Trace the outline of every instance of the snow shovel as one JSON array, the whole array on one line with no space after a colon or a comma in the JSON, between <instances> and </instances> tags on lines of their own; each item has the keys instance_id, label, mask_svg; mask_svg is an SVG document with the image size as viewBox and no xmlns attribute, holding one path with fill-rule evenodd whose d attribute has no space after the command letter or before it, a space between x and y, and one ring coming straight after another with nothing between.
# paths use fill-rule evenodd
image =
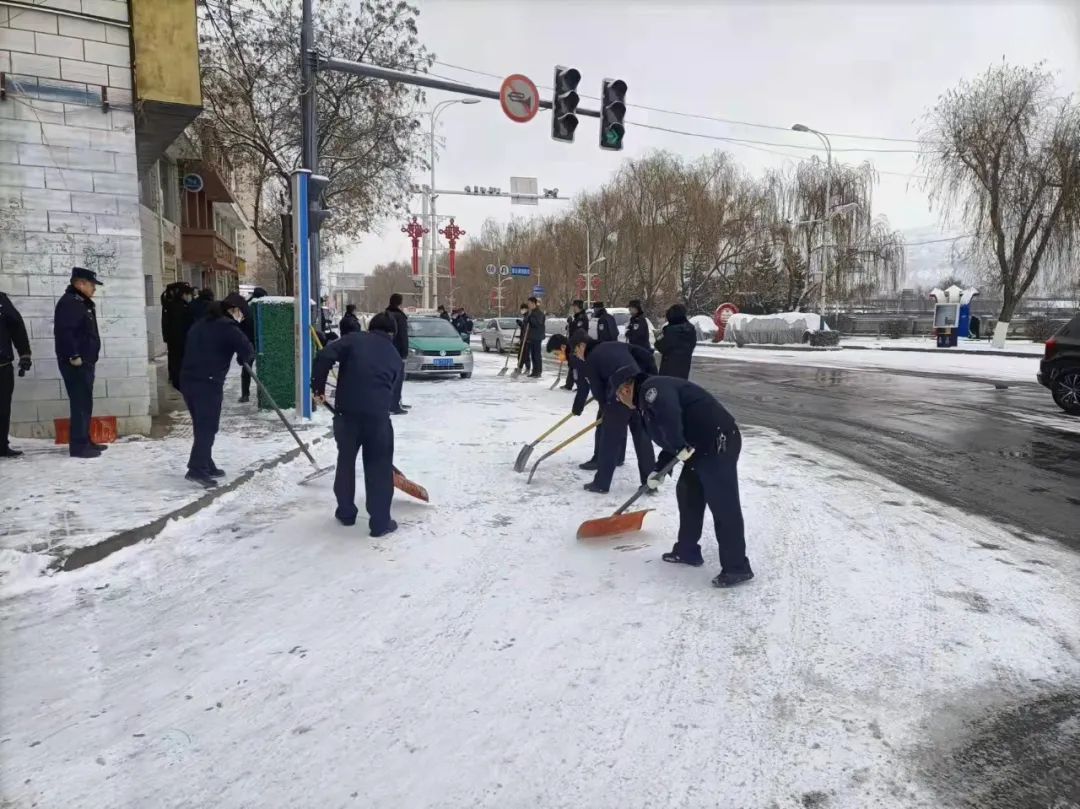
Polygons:
<instances>
[{"instance_id":1,"label":"snow shovel","mask_svg":"<svg viewBox=\"0 0 1080 809\"><path fill-rule=\"evenodd\" d=\"M316 471L299 482L303 484L315 479L333 470L333 466L320 468L318 464L287 418L278 406L272 396L252 369L249 364L245 363L242 366L256 383L259 389L265 396L280 419L299 446L302 452L314 467Z\"/></svg>"},{"instance_id":2,"label":"snow shovel","mask_svg":"<svg viewBox=\"0 0 1080 809\"><path fill-rule=\"evenodd\" d=\"M574 413L570 413L561 419L553 426L542 434L532 442L523 446L516 459L514 465L514 471L521 473L525 471L529 459L535 447L543 440L552 434L572 417ZM594 400L590 397L585 404L587 405Z\"/></svg>"},{"instance_id":3,"label":"snow shovel","mask_svg":"<svg viewBox=\"0 0 1080 809\"><path fill-rule=\"evenodd\" d=\"M427 490L422 486L409 479L395 466L393 466L393 481L394 487L407 494L425 503L430 502L429 496ZM337 415L335 408L324 400L323 404L332 414Z\"/></svg>"},{"instance_id":4,"label":"snow shovel","mask_svg":"<svg viewBox=\"0 0 1080 809\"><path fill-rule=\"evenodd\" d=\"M591 424L571 436L540 457L533 466L526 482L530 484L540 463L544 460L550 457L586 433L600 425L602 419L598 419Z\"/></svg>"},{"instance_id":5,"label":"snow shovel","mask_svg":"<svg viewBox=\"0 0 1080 809\"><path fill-rule=\"evenodd\" d=\"M562 360L560 359L557 372L557 377L549 388L549 390L553 390L560 384L562 375L563 366L564 364Z\"/></svg>"},{"instance_id":6,"label":"snow shovel","mask_svg":"<svg viewBox=\"0 0 1080 809\"><path fill-rule=\"evenodd\" d=\"M627 509L649 490L648 484L644 484L611 516L584 521L579 527L577 533L577 540L603 538L640 530L645 516L653 509L646 509L625 513ZM655 473L660 479L670 473L678 461L677 456Z\"/></svg>"},{"instance_id":7,"label":"snow shovel","mask_svg":"<svg viewBox=\"0 0 1080 809\"><path fill-rule=\"evenodd\" d=\"M510 374L511 378L517 378L522 372L524 361L525 352L528 350L527 344L529 331L529 326L526 325L519 350L518 355L518 362L516 367Z\"/></svg>"}]
</instances>

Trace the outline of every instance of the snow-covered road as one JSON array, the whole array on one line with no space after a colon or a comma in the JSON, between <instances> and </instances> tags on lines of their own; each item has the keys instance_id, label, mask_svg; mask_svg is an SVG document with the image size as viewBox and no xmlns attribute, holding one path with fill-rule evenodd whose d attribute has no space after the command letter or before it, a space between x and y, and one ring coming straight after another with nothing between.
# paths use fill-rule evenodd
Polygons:
<instances>
[{"instance_id":1,"label":"snow-covered road","mask_svg":"<svg viewBox=\"0 0 1080 809\"><path fill-rule=\"evenodd\" d=\"M641 534L589 545L573 540L578 522L613 509L634 489L629 463L609 496L586 495L577 466L590 452L584 441L542 465L532 486L510 469L517 450L567 410L570 396L541 384L496 378L494 359L480 356L474 380L408 384L411 415L395 419L399 467L430 490L432 506L395 499L399 533L377 541L334 522L330 479L299 488L306 466L295 463L273 470L148 542L78 571L42 580L0 603L3 663L0 673L0 805L7 807L332 807L652 808L925 807L998 805L984 799L1033 787L1011 770L1018 756L993 757L1014 740L993 735L993 719L1017 706L1080 698L1080 560L1051 542L1016 536L980 518L944 508L836 458L767 431L747 430L741 468L749 550L758 579L729 593L712 589L716 547L706 541L708 567L695 570L660 563L677 526L673 487L666 488ZM1031 741L1045 757L1075 755L1076 719L1047 727Z\"/></svg>"}]
</instances>

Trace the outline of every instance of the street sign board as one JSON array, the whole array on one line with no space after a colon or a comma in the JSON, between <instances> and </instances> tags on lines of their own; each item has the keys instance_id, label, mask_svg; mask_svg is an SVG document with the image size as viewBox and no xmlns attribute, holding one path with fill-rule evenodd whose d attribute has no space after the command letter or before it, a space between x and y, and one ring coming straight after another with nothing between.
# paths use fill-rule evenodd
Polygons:
<instances>
[{"instance_id":1,"label":"street sign board","mask_svg":"<svg viewBox=\"0 0 1080 809\"><path fill-rule=\"evenodd\" d=\"M486 273L490 276L496 275L497 271L497 267L493 264L489 264L486 268Z\"/></svg>"},{"instance_id":2,"label":"street sign board","mask_svg":"<svg viewBox=\"0 0 1080 809\"><path fill-rule=\"evenodd\" d=\"M511 177L510 182L511 204L527 205L538 206L538 182L537 178L529 177Z\"/></svg>"},{"instance_id":3,"label":"street sign board","mask_svg":"<svg viewBox=\"0 0 1080 809\"><path fill-rule=\"evenodd\" d=\"M500 268L499 274L504 277L509 276L510 274L510 268L506 265L502 265Z\"/></svg>"},{"instance_id":4,"label":"street sign board","mask_svg":"<svg viewBox=\"0 0 1080 809\"><path fill-rule=\"evenodd\" d=\"M533 288L532 293L534 297L543 297L545 294L545 290L543 286L539 285L535 285Z\"/></svg>"},{"instance_id":5,"label":"street sign board","mask_svg":"<svg viewBox=\"0 0 1080 809\"><path fill-rule=\"evenodd\" d=\"M183 178L183 186L186 191L193 193L197 193L203 190L204 186L203 178L198 173L188 173Z\"/></svg>"},{"instance_id":6,"label":"street sign board","mask_svg":"<svg viewBox=\"0 0 1080 809\"><path fill-rule=\"evenodd\" d=\"M531 268L527 265L513 265L511 268L511 275L517 277L529 277L531 274Z\"/></svg>"},{"instance_id":7,"label":"street sign board","mask_svg":"<svg viewBox=\"0 0 1080 809\"><path fill-rule=\"evenodd\" d=\"M519 74L512 74L503 80L500 90L500 103L505 114L514 122L524 123L533 119L539 110L540 97L536 86L527 76Z\"/></svg>"}]
</instances>

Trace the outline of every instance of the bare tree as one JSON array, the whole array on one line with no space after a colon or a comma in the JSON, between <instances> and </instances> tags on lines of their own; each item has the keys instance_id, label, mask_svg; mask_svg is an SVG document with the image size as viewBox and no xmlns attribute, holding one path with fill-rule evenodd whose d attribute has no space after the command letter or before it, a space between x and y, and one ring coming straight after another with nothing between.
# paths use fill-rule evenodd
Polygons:
<instances>
[{"instance_id":1,"label":"bare tree","mask_svg":"<svg viewBox=\"0 0 1080 809\"><path fill-rule=\"evenodd\" d=\"M299 165L301 139L299 57L300 4L291 0L250 0L246 2L204 3L200 20L205 117L234 163L245 162L250 168L255 181L254 233L275 259L290 284L289 253L282 249L279 214L291 171ZM367 231L370 222L402 206L412 171L422 165L423 141L414 112L424 95L412 87L322 70L317 75L320 169L331 181L323 201L336 212L323 231L328 235L327 253L332 249L335 237L354 239ZM410 72L425 72L433 59L419 42L416 24L417 8L398 0L320 0L314 26L320 50L347 59L360 60Z\"/></svg>"},{"instance_id":2,"label":"bare tree","mask_svg":"<svg viewBox=\"0 0 1080 809\"><path fill-rule=\"evenodd\" d=\"M388 306L390 296L395 293L402 294L405 299L405 305L413 305L411 302L416 293L411 273L411 264L404 262L393 262L383 265L377 265L367 279L363 290L359 297L359 308L365 312L381 312Z\"/></svg>"},{"instance_id":3,"label":"bare tree","mask_svg":"<svg viewBox=\"0 0 1080 809\"><path fill-rule=\"evenodd\" d=\"M1002 64L993 66L973 81L966 80L942 96L926 117L921 164L927 173L932 202L941 206L947 220L956 204L959 218L974 234L971 251L991 269L993 280L1001 289L1003 301L994 336L995 346L1002 347L1017 304L1043 271L1062 273L1072 266L1080 223L1080 108L1071 96L1059 97L1052 74L1041 64L1029 68Z\"/></svg>"}]
</instances>

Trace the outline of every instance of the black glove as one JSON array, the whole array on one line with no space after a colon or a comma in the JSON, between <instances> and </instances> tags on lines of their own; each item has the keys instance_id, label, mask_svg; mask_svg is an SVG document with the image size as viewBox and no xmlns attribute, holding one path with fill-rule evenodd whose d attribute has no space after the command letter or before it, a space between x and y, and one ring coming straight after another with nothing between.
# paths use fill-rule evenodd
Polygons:
<instances>
[{"instance_id":1,"label":"black glove","mask_svg":"<svg viewBox=\"0 0 1080 809\"><path fill-rule=\"evenodd\" d=\"M654 474L658 474L665 466L675 459L676 455L663 449L658 456L654 470ZM668 470L667 475L672 475L674 467L670 470Z\"/></svg>"},{"instance_id":2,"label":"black glove","mask_svg":"<svg viewBox=\"0 0 1080 809\"><path fill-rule=\"evenodd\" d=\"M28 354L20 357L18 364L19 377L24 376L26 372L30 370L32 366L32 359Z\"/></svg>"}]
</instances>

